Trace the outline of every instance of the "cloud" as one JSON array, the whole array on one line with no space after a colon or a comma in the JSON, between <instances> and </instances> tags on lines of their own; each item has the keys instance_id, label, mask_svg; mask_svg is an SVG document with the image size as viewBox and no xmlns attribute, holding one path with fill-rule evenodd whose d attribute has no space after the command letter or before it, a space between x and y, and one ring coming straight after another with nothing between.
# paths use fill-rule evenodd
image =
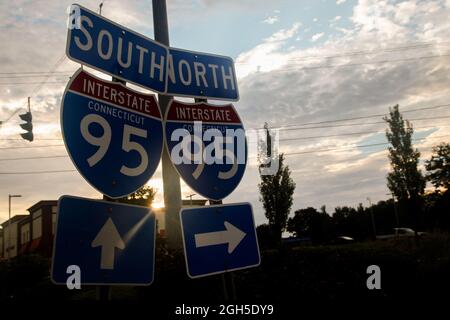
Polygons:
<instances>
[{"instance_id":1,"label":"cloud","mask_svg":"<svg viewBox=\"0 0 450 320\"><path fill-rule=\"evenodd\" d=\"M241 99L236 105L247 127L261 127L266 120L274 127L366 115L387 113L388 107L399 103L402 110L449 103L450 97L450 60L448 56L413 60L419 57L447 54L446 46L433 43L446 40L450 35L450 23L443 17L450 15L450 9L442 2L417 2L412 15L407 19L397 12L406 12L407 8L398 3L363 0L358 2L349 21L354 24L342 30L341 35L331 38L325 42L301 49L287 50L292 36L296 38L295 32L282 32L286 37L272 37L280 40L272 42L267 39L248 51L241 53L236 61L237 72L242 74L239 80ZM374 121L382 122L380 118L337 123L349 126L331 127L316 125L317 129L290 130L280 131L281 150L286 153L307 152L299 155L287 155L286 160L292 171L297 186L294 198L294 208L326 204L330 208L339 205L356 205L368 196L374 201L385 199L388 192L385 177L390 168L387 153L376 148L355 148L369 138L372 134L346 135L358 132L378 132L378 136L384 134L385 124L369 124ZM433 138L450 134L448 123L444 118L440 120L413 121L414 127L439 128L424 141L416 141L415 145L422 151L422 159L429 159L431 146L447 138ZM245 198L251 199L251 180L258 181L257 172L249 173L242 188L238 188L237 192L244 192ZM430 116L428 111L403 114L405 118L412 119ZM450 115L449 108L436 109L435 115ZM400 48L418 42L429 44L419 48ZM318 152L313 151L332 148L345 149L340 151ZM305 139L316 136L332 136L327 138ZM347 64L353 65L346 67L332 67ZM381 50L396 47L401 49L395 50ZM237 194L232 200L240 200ZM254 200L258 196L254 190ZM256 211L261 210L258 203Z\"/></svg>"},{"instance_id":2,"label":"cloud","mask_svg":"<svg viewBox=\"0 0 450 320\"><path fill-rule=\"evenodd\" d=\"M239 54L235 60L241 100L235 104L247 129L259 127L266 121L275 127L374 114L386 113L389 106L399 103L402 110L448 103L450 99L450 61L448 48L443 43L450 38L450 1L415 1L403 2L360 0L356 4L345 28L333 28L338 32L326 41L309 42L307 47L290 49L297 38L302 25L297 22L266 37L251 48ZM372 148L355 148L374 134L352 134L356 132L384 132L385 124L369 124L382 119L374 118L365 120L338 122L349 126L316 125L313 129L280 130L281 148L285 153L306 152L302 154L286 155L286 162L291 168L297 187L295 192L293 209L326 204L329 210L338 205L356 205L370 195L374 202L387 197L385 176L389 169L389 163L385 152ZM3 72L16 72L49 70L64 52L65 38L65 16L61 14L70 2L46 2L32 3L17 1L0 3L0 18L2 22L0 40L3 45L0 54ZM17 193L25 196L13 202L13 214L21 213L35 202L42 199L57 199L62 193L91 197L100 197L99 193L92 189L77 172L59 174L37 175L0 175L0 194ZM51 84L44 86L32 99L36 137L48 139L60 137L59 126L59 105L65 84ZM148 34L149 5L132 2L107 2L104 13L131 27ZM259 181L257 166L249 165L241 183L226 202L250 201L254 207L257 224L265 221L256 186ZM35 86L11 86L0 86L0 119L4 119L18 106L22 106ZM74 169L70 159L64 158L45 161L1 161L2 171L6 171ZM415 127L439 128L427 140L415 144L422 152L422 159L429 158L431 146L445 139L436 137L450 134L448 119L413 121ZM201 17L195 1L168 1L172 14L171 24L189 21ZM8 150L0 150L0 158L66 154L64 147ZM17 138L19 118L15 117L1 128L2 138ZM450 114L449 108L403 114L409 119ZM69 70L69 75L51 76L48 80L66 82L70 73L79 65L66 59L56 71ZM223 1L206 0L200 5L206 10L222 10ZM0 147L31 146L27 142L2 140ZM7 201L0 202L0 219L7 216ZM232 1L231 7L250 6L250 0L241 5L241 1ZM162 172L158 169L152 182L157 187ZM34 141L32 146L62 142L58 141ZM87 7L96 8L99 2L85 1ZM157 193L157 201L162 202L162 189ZM418 43L427 44L403 49L391 49L411 46ZM315 150L334 149L341 151L319 152ZM415 58L440 55L444 56L426 59ZM190 190L183 184L183 195Z\"/></svg>"},{"instance_id":3,"label":"cloud","mask_svg":"<svg viewBox=\"0 0 450 320\"><path fill-rule=\"evenodd\" d=\"M330 22L336 22L340 20L341 20L342 17L338 15L339 16L335 16L332 20L331 18Z\"/></svg>"},{"instance_id":4,"label":"cloud","mask_svg":"<svg viewBox=\"0 0 450 320\"><path fill-rule=\"evenodd\" d=\"M276 16L271 16L262 21L264 23L272 25L273 24L279 21L279 20L278 16L274 15Z\"/></svg>"},{"instance_id":5,"label":"cloud","mask_svg":"<svg viewBox=\"0 0 450 320\"><path fill-rule=\"evenodd\" d=\"M318 40L323 37L325 33L323 32L315 34L311 37L311 41L314 42Z\"/></svg>"},{"instance_id":6,"label":"cloud","mask_svg":"<svg viewBox=\"0 0 450 320\"><path fill-rule=\"evenodd\" d=\"M338 5L342 4L346 2L346 0L336 0L336 4Z\"/></svg>"},{"instance_id":7,"label":"cloud","mask_svg":"<svg viewBox=\"0 0 450 320\"><path fill-rule=\"evenodd\" d=\"M238 65L237 72L238 79L244 77L253 71L257 70L262 71L266 71L280 67L279 63L283 63L283 59L276 59L276 55L272 57L271 61L267 62L267 55L277 52L285 45L287 41L295 36L302 25L301 22L297 22L287 29L281 29L273 34L269 37L263 40L263 42L250 50L239 55L236 59L236 65Z\"/></svg>"}]
</instances>

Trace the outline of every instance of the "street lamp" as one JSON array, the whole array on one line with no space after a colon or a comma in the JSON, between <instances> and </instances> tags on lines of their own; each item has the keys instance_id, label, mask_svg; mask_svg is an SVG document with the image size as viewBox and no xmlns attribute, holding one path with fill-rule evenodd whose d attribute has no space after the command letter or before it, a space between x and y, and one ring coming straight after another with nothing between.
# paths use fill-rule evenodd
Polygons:
<instances>
[{"instance_id":1,"label":"street lamp","mask_svg":"<svg viewBox=\"0 0 450 320\"><path fill-rule=\"evenodd\" d=\"M192 197L196 195L197 194L191 194L186 197L190 198L190 206L192 206Z\"/></svg>"},{"instance_id":2,"label":"street lamp","mask_svg":"<svg viewBox=\"0 0 450 320\"><path fill-rule=\"evenodd\" d=\"M14 198L22 197L22 195L13 195L9 194L8 197L9 208L8 221L8 238L7 236L8 242L8 260L10 259L10 255L11 239L11 199Z\"/></svg>"},{"instance_id":3,"label":"street lamp","mask_svg":"<svg viewBox=\"0 0 450 320\"><path fill-rule=\"evenodd\" d=\"M399 220L397 208L396 202L395 200L395 196L393 192L392 193L388 193L385 195L389 195L392 196L393 203L395 216L396 222L396 226L399 227Z\"/></svg>"}]
</instances>

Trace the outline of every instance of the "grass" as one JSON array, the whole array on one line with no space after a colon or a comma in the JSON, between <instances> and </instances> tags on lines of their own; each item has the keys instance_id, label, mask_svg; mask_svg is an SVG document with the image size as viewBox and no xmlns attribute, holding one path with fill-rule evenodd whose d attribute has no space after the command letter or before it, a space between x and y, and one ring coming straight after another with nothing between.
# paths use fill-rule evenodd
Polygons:
<instances>
[{"instance_id":1,"label":"grass","mask_svg":"<svg viewBox=\"0 0 450 320\"><path fill-rule=\"evenodd\" d=\"M321 301L325 303L335 303L363 301L385 302L412 301L427 299L436 299L450 287L450 236L446 234L432 234L419 239L415 238L357 243L344 245L285 247L278 249L264 250L261 254L262 259L260 267L233 272L237 298L241 301L264 301L272 303L283 303L287 301ZM112 287L111 295L113 300L134 301L155 301L174 304L181 303L219 303L224 301L224 295L221 275L192 280L187 277L182 252L166 255L161 252L157 254L155 282L150 287ZM0 300L12 300L42 299L91 301L96 299L96 288L91 287L70 291L62 287L51 284L48 275L48 261L35 257L16 259L12 264L0 263ZM381 290L368 290L366 286L367 267L374 264L381 268Z\"/></svg>"}]
</instances>

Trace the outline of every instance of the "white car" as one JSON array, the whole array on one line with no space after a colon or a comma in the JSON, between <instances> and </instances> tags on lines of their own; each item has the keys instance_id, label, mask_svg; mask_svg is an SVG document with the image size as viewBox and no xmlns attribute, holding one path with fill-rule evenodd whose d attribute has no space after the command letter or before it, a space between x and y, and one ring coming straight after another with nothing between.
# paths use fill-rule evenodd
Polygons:
<instances>
[{"instance_id":1,"label":"white car","mask_svg":"<svg viewBox=\"0 0 450 320\"><path fill-rule=\"evenodd\" d=\"M382 235L375 237L380 240L396 238L407 237L414 237L416 234L414 230L410 228L407 228L402 227L398 228L393 228L394 234ZM424 235L424 232L418 232L417 235L420 236Z\"/></svg>"}]
</instances>

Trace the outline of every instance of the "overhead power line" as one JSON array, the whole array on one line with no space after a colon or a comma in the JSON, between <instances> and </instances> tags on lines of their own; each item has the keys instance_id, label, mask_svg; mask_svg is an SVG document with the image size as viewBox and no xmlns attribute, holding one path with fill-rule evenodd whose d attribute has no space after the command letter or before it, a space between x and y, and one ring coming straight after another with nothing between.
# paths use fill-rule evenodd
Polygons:
<instances>
[{"instance_id":1,"label":"overhead power line","mask_svg":"<svg viewBox=\"0 0 450 320\"><path fill-rule=\"evenodd\" d=\"M17 149L26 149L39 148L56 147L60 147L65 145L63 144L60 144L56 145L52 145L34 146L27 146L9 147L0 147L0 150Z\"/></svg>"},{"instance_id":2,"label":"overhead power line","mask_svg":"<svg viewBox=\"0 0 450 320\"><path fill-rule=\"evenodd\" d=\"M293 71L309 70L324 69L359 66L366 65L392 63L421 60L438 58L450 56L450 53L444 53L444 54L424 56L407 58L393 59L389 59L374 61L363 62L353 63L349 63L330 65L307 66L301 67L295 68L297 67L283 67L278 69L272 70L266 72L260 71L260 73L273 73Z\"/></svg>"},{"instance_id":3,"label":"overhead power line","mask_svg":"<svg viewBox=\"0 0 450 320\"><path fill-rule=\"evenodd\" d=\"M9 158L0 158L0 161L10 161L27 160L31 160L44 159L59 158L63 158L70 157L67 155L56 155L52 156L39 156L27 157Z\"/></svg>"},{"instance_id":4,"label":"overhead power line","mask_svg":"<svg viewBox=\"0 0 450 320\"><path fill-rule=\"evenodd\" d=\"M379 143L367 144L352 146L345 147L331 148L312 150L301 151L299 152L283 153L286 155L296 155L312 153L316 153L334 151L345 151L354 149L371 147L378 146L387 145L391 144L387 142L385 143ZM442 136L429 137L412 139L412 141L419 141L429 139L438 139L448 137L450 137L450 135L440 135Z\"/></svg>"},{"instance_id":5,"label":"overhead power line","mask_svg":"<svg viewBox=\"0 0 450 320\"><path fill-rule=\"evenodd\" d=\"M0 85L6 86L7 85L32 85L37 84L42 85L42 81L40 82L14 82L4 83L0 83ZM45 83L47 84L62 84L67 83L67 80L63 81L51 81Z\"/></svg>"},{"instance_id":6,"label":"overhead power line","mask_svg":"<svg viewBox=\"0 0 450 320\"><path fill-rule=\"evenodd\" d=\"M288 127L306 126L309 125L323 124L337 122L343 122L356 120L360 120L374 118L379 118L388 115L383 113L384 114L374 114L365 116L361 116L348 118L336 119L321 121L296 124L284 125L283 128ZM402 110L401 113L408 113L435 109L447 107L450 107L450 104L441 104L443 105L438 105L427 107L423 107L412 109L406 110ZM282 127L277 127L280 128Z\"/></svg>"},{"instance_id":7,"label":"overhead power line","mask_svg":"<svg viewBox=\"0 0 450 320\"><path fill-rule=\"evenodd\" d=\"M20 171L14 172L0 172L0 175L15 175L34 174L41 174L60 173L75 172L78 170L49 170L47 171L30 171L18 172Z\"/></svg>"},{"instance_id":8,"label":"overhead power line","mask_svg":"<svg viewBox=\"0 0 450 320\"><path fill-rule=\"evenodd\" d=\"M343 124L327 125L323 126L301 127L297 128L287 127L276 127L271 129L278 129L281 131L305 130L312 129L321 129L325 128L342 127L348 127L365 125L380 124L384 124L387 122L381 121L376 121L372 122L355 123L347 124ZM437 117L417 118L412 119L408 119L408 121L419 121L430 120L443 119L450 118L450 116L441 116Z\"/></svg>"},{"instance_id":9,"label":"overhead power line","mask_svg":"<svg viewBox=\"0 0 450 320\"><path fill-rule=\"evenodd\" d=\"M67 73L63 74L51 74L33 75L20 75L2 76L0 74L0 79L14 79L31 78L41 78L49 76L54 77L61 77L66 76L70 76L74 73Z\"/></svg>"},{"instance_id":10,"label":"overhead power line","mask_svg":"<svg viewBox=\"0 0 450 320\"><path fill-rule=\"evenodd\" d=\"M287 59L288 62L295 61L301 61L313 59L329 59L349 57L361 55L371 55L379 53L388 52L386 53L395 52L399 52L431 47L432 48L438 46L446 46L450 44L450 42L428 42L412 44L403 46L382 48L369 49L356 51L350 51L344 52L340 54L334 55L309 55L297 57L295 58ZM244 64L253 64L248 62L236 62L237 65Z\"/></svg>"},{"instance_id":11,"label":"overhead power line","mask_svg":"<svg viewBox=\"0 0 450 320\"><path fill-rule=\"evenodd\" d=\"M55 72L48 71L44 71L26 72L0 72L0 75L34 75L39 74L37 75L60 74L73 74L74 71L66 70L68 71L53 71Z\"/></svg>"},{"instance_id":12,"label":"overhead power line","mask_svg":"<svg viewBox=\"0 0 450 320\"><path fill-rule=\"evenodd\" d=\"M378 146L387 145L391 144L387 142L385 143L379 143L367 144L352 146L346 146L335 148L318 149L314 150L309 150L297 152L283 153L286 155L300 155L305 154L326 152L333 151L343 151L361 148L371 147ZM56 158L65 158L69 155L56 155L54 156L39 156L33 157L11 158L6 158L0 159L0 161L19 160L43 159ZM12 174L28 174L49 173L62 172L66 172L77 171L75 170L62 170L57 171L44 171L22 172L24 173L16 172L0 172L1 175ZM442 136L428 137L412 139L414 141L420 141L428 139L438 139L448 137L450 137L450 135L440 135Z\"/></svg>"},{"instance_id":13,"label":"overhead power line","mask_svg":"<svg viewBox=\"0 0 450 320\"><path fill-rule=\"evenodd\" d=\"M281 141L290 141L305 140L312 139L325 138L338 137L345 136L364 135L369 134L384 133L384 131L378 131L380 130L376 131L366 131L358 132L346 133L329 135L309 136L289 138L283 138L278 140ZM415 126L414 129L431 129L437 127L435 126L431 127L429 126ZM442 125L439 125L439 127L446 127L450 126L450 124L446 124Z\"/></svg>"}]
</instances>

